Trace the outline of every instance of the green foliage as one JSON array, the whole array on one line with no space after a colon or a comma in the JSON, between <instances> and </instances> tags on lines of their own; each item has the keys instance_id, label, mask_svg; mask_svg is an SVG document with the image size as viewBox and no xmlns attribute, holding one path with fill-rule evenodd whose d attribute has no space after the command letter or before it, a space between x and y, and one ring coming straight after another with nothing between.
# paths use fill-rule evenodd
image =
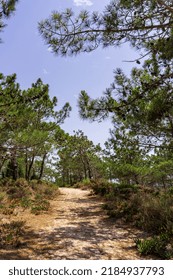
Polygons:
<instances>
[{"instance_id":1,"label":"green foliage","mask_svg":"<svg viewBox=\"0 0 173 280\"><path fill-rule=\"evenodd\" d=\"M173 54L172 50L173 32L172 25L173 5L171 1L150 1L146 0L140 1L112 1L107 5L102 13L94 12L82 11L75 17L73 10L68 9L62 13L54 11L49 18L39 23L39 29L41 34L54 53L64 55L75 55L81 52L90 52L100 46L104 47L117 46L123 43L129 42L135 49L144 51L137 60L133 60L139 65L146 58L141 68L137 67L132 69L130 77L126 76L121 69L114 70L114 81L100 98L94 99L88 95L87 91L81 91L78 101L79 111L81 118L85 119L101 121L111 116L114 127L111 132L111 137L107 142L105 161L106 178L123 183L136 184L152 186L170 187L172 183L172 156L165 156L163 159L163 150L168 154L172 155L172 143L173 113L172 106L173 98L172 91L173 78L172 73L173 69L172 65ZM161 160L158 162L150 155L153 154ZM154 164L150 163L154 159Z\"/></svg>"},{"instance_id":2,"label":"green foliage","mask_svg":"<svg viewBox=\"0 0 173 280\"><path fill-rule=\"evenodd\" d=\"M91 187L93 191L96 194L100 194L98 195L104 196L110 193L112 189L114 186L115 185L111 183L104 179L98 179L96 180L92 180L91 183Z\"/></svg>"},{"instance_id":3,"label":"green foliage","mask_svg":"<svg viewBox=\"0 0 173 280\"><path fill-rule=\"evenodd\" d=\"M44 20L39 23L39 31L45 41L51 48L55 54L66 55L75 55L84 52L90 52L101 46L104 48L111 46L118 46L123 43L130 42L132 46L138 49L146 47L146 43L152 43L154 39L160 38L162 40L169 38L172 28L172 22L173 6L171 1L154 1L142 0L144 1L128 0L129 1L113 0L107 5L102 13L96 12L90 13L85 10L81 11L76 17L71 9L62 12L54 11L48 19ZM168 51L164 47L160 47L158 51Z\"/></svg>"},{"instance_id":4,"label":"green foliage","mask_svg":"<svg viewBox=\"0 0 173 280\"><path fill-rule=\"evenodd\" d=\"M78 182L71 186L74 188L89 189L91 188L92 184L92 179L91 181L88 177L87 179L84 179L80 182Z\"/></svg>"},{"instance_id":5,"label":"green foliage","mask_svg":"<svg viewBox=\"0 0 173 280\"><path fill-rule=\"evenodd\" d=\"M144 240L139 240L141 239L136 240L136 245L138 250L140 254L145 255L155 255L162 259L170 259L173 255L173 249L172 245L170 243L170 236L165 234L162 234L158 236L155 236L152 238Z\"/></svg>"},{"instance_id":6,"label":"green foliage","mask_svg":"<svg viewBox=\"0 0 173 280\"><path fill-rule=\"evenodd\" d=\"M32 203L31 209L31 213L36 214L34 215L39 215L40 213L44 211L48 211L50 206L50 202L44 199L42 195L38 194L35 197L35 198Z\"/></svg>"},{"instance_id":7,"label":"green foliage","mask_svg":"<svg viewBox=\"0 0 173 280\"><path fill-rule=\"evenodd\" d=\"M157 188L143 187L136 185L131 185L126 183L118 184L112 184L108 182L104 181L97 181L95 182L91 182L91 186L95 193L101 195L105 200L105 204L103 205L103 209L106 210L107 214L115 219L122 219L128 222L133 223L133 225L155 236L154 238L141 241L137 240L137 246L140 252L146 254L154 254L161 257L165 258L169 258L173 252L170 248L172 243L173 229L173 205L172 188L165 190Z\"/></svg>"},{"instance_id":8,"label":"green foliage","mask_svg":"<svg viewBox=\"0 0 173 280\"><path fill-rule=\"evenodd\" d=\"M1 196L0 204L2 209L2 213L6 215L12 215L16 207L21 207L30 209L32 213L36 214L37 215L41 213L43 211L48 211L50 206L50 204L49 200L54 199L55 195L59 195L58 187L52 183L41 181L34 180L29 182L22 178L21 178L16 181L7 179L5 179L1 181L0 191L0 198ZM2 188L3 192L1 192Z\"/></svg>"},{"instance_id":9,"label":"green foliage","mask_svg":"<svg viewBox=\"0 0 173 280\"><path fill-rule=\"evenodd\" d=\"M32 199L26 196L23 196L20 201L20 203L21 207L26 208L30 208L32 205Z\"/></svg>"},{"instance_id":10,"label":"green foliage","mask_svg":"<svg viewBox=\"0 0 173 280\"><path fill-rule=\"evenodd\" d=\"M73 133L75 134L71 136L67 134L62 137L64 137L64 141L57 145L58 152L57 153L58 157L57 164L57 184L64 186L65 185L73 185L78 182L80 182L85 179L88 180L99 177L102 173L101 149L99 145L95 146L92 141L87 138L81 130L77 130L79 131Z\"/></svg>"},{"instance_id":11,"label":"green foliage","mask_svg":"<svg viewBox=\"0 0 173 280\"><path fill-rule=\"evenodd\" d=\"M21 221L14 221L10 223L2 224L0 226L0 248L3 249L7 247L10 248L16 248L20 246L21 245L21 241L20 240L23 233L24 229L25 222Z\"/></svg>"},{"instance_id":12,"label":"green foliage","mask_svg":"<svg viewBox=\"0 0 173 280\"><path fill-rule=\"evenodd\" d=\"M91 182L89 178L85 178L87 179L83 179L82 182L84 185L90 185Z\"/></svg>"},{"instance_id":13,"label":"green foliage","mask_svg":"<svg viewBox=\"0 0 173 280\"><path fill-rule=\"evenodd\" d=\"M75 55L81 52L91 52L99 46L107 47L112 46L118 46L123 43L128 42L137 49L146 51L136 61L139 65L142 59L148 55L146 60L140 70L136 67L132 69L130 78L126 76L121 69L114 70L114 80L110 87L106 89L102 97L95 99L89 96L85 90L81 91L78 102L79 110L81 118L85 119L101 121L111 116L115 128L111 132L111 137L108 141L110 152L104 161L106 162L107 178L116 180L132 184L136 184L162 186L166 187L172 184L171 168L172 164L172 159L165 159L153 166L147 160L148 155L152 153L157 149L157 156L162 153L163 148L167 152L172 153L172 141L173 115L172 104L173 100L172 79L172 58L173 60L172 47L173 34L171 21L173 13L173 6L171 1L117 1L112 1L105 8L103 13L82 11L76 17L72 10L67 9L64 13L55 12L46 20L39 23L39 30L43 37L54 53L64 55ZM166 171L166 166L170 167Z\"/></svg>"},{"instance_id":14,"label":"green foliage","mask_svg":"<svg viewBox=\"0 0 173 280\"><path fill-rule=\"evenodd\" d=\"M40 180L44 175L44 168L48 159L48 157L53 150L58 133L61 135L61 130L59 125L63 123L66 117L68 116L71 109L70 105L67 102L60 111L56 111L54 106L57 106L57 97L50 98L49 93L49 86L45 84L39 79L30 86L32 87L26 90L21 90L19 85L16 81L16 75L14 74L6 77L1 74L0 77L0 89L1 93L0 98L0 128L1 132L0 149L1 153L0 158L0 172L2 173L2 177L10 177L15 180L21 176L25 177L25 179L30 180L33 175L37 176Z\"/></svg>"},{"instance_id":15,"label":"green foliage","mask_svg":"<svg viewBox=\"0 0 173 280\"><path fill-rule=\"evenodd\" d=\"M1 33L6 25L6 19L7 19L14 13L16 6L16 5L18 2L18 0L5 0L7 1L2 0L1 2L0 0L0 31Z\"/></svg>"}]
</instances>

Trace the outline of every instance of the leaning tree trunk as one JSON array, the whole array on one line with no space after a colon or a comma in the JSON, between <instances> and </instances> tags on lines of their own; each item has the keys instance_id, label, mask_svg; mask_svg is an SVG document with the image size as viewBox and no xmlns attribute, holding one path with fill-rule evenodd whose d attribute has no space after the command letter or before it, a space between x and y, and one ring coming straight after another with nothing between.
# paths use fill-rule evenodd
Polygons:
<instances>
[{"instance_id":1,"label":"leaning tree trunk","mask_svg":"<svg viewBox=\"0 0 173 280\"><path fill-rule=\"evenodd\" d=\"M43 176L44 169L45 161L47 154L46 152L43 156L43 157L40 170L39 180L41 180Z\"/></svg>"},{"instance_id":2,"label":"leaning tree trunk","mask_svg":"<svg viewBox=\"0 0 173 280\"><path fill-rule=\"evenodd\" d=\"M28 168L27 179L28 180L30 180L31 175L31 171L34 163L35 155L32 155L32 158Z\"/></svg>"}]
</instances>

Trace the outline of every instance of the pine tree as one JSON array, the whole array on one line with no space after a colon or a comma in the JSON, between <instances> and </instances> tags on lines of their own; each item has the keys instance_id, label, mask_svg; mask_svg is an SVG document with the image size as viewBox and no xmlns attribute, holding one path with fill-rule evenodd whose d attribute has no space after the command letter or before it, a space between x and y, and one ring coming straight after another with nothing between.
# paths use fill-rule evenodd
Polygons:
<instances>
[{"instance_id":1,"label":"pine tree","mask_svg":"<svg viewBox=\"0 0 173 280\"><path fill-rule=\"evenodd\" d=\"M0 31L1 33L6 25L6 23L5 23L8 18L14 13L16 8L16 4L17 4L19 0L5 0L7 1L1 0L0 3Z\"/></svg>"},{"instance_id":2,"label":"pine tree","mask_svg":"<svg viewBox=\"0 0 173 280\"><path fill-rule=\"evenodd\" d=\"M40 22L39 25L39 30L46 43L50 46L52 50L55 54L66 55L75 55L81 52L90 52L96 49L100 46L104 48L111 46L118 46L124 43L128 42L135 48L139 49L148 47L153 44L153 40L160 40L162 43L162 47L160 43L156 47L165 52L168 47L170 51L172 43L173 4L171 0L164 1L160 0L113 0L107 5L102 13L94 12L90 14L87 10L81 11L76 17L70 8L63 12L53 12L49 18ZM171 57L173 54L171 49L171 51Z\"/></svg>"}]
</instances>

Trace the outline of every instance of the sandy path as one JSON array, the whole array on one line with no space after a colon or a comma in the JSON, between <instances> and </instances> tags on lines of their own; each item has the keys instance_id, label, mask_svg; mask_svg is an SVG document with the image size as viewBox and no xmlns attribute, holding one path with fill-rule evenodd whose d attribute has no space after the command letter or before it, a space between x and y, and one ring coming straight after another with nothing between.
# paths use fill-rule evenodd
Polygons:
<instances>
[{"instance_id":1,"label":"sandy path","mask_svg":"<svg viewBox=\"0 0 173 280\"><path fill-rule=\"evenodd\" d=\"M23 246L19 249L7 252L5 258L3 254L0 255L1 259L55 259L74 260L78 259L82 260L89 259L138 259L142 259L134 247L134 239L142 237L142 233L121 223L117 223L109 218L107 216L101 208L102 203L98 197L90 196L90 191L86 190L62 188L61 190L61 194L54 199L51 203L52 209L50 213L36 216L31 214L26 217L26 213L22 215L22 219L27 220L26 226L27 230L23 238L25 242Z\"/></svg>"}]
</instances>

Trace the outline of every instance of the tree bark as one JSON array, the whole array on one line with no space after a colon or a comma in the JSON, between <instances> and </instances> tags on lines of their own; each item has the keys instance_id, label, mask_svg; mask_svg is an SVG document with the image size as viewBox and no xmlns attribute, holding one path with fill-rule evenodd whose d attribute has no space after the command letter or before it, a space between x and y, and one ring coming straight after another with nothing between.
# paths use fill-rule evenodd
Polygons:
<instances>
[{"instance_id":1,"label":"tree bark","mask_svg":"<svg viewBox=\"0 0 173 280\"><path fill-rule=\"evenodd\" d=\"M32 157L31 161L29 165L27 177L29 181L30 180L31 172L33 165L35 157L35 155L32 155Z\"/></svg>"},{"instance_id":2,"label":"tree bark","mask_svg":"<svg viewBox=\"0 0 173 280\"><path fill-rule=\"evenodd\" d=\"M44 169L45 161L47 154L46 152L43 156L43 157L40 170L39 180L41 180L41 179L43 175Z\"/></svg>"}]
</instances>

